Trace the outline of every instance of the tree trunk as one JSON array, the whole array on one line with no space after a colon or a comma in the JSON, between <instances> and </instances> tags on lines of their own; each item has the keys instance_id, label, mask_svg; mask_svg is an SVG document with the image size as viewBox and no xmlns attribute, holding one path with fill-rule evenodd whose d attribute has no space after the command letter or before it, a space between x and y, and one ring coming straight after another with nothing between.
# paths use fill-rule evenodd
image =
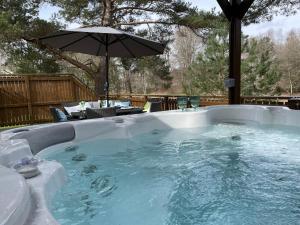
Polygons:
<instances>
[{"instance_id":1,"label":"tree trunk","mask_svg":"<svg viewBox=\"0 0 300 225\"><path fill-rule=\"evenodd\" d=\"M98 71L100 71L95 74L95 92L97 97L98 97L105 94L105 90L106 74L106 69L105 71L106 65L106 61L105 57L100 57L100 61ZM112 15L113 5L112 0L104 0L103 3L103 19L101 22L102 24L100 25L105 26L111 26Z\"/></svg>"},{"instance_id":2,"label":"tree trunk","mask_svg":"<svg viewBox=\"0 0 300 225\"><path fill-rule=\"evenodd\" d=\"M290 90L290 96L294 95L293 94L293 84L290 70L288 73L289 74L289 78Z\"/></svg>"},{"instance_id":3,"label":"tree trunk","mask_svg":"<svg viewBox=\"0 0 300 225\"><path fill-rule=\"evenodd\" d=\"M95 93L97 97L98 98L105 95L104 85L106 80L105 75L105 57L101 57L100 60L98 72L97 71L94 75L95 89Z\"/></svg>"},{"instance_id":4,"label":"tree trunk","mask_svg":"<svg viewBox=\"0 0 300 225\"><path fill-rule=\"evenodd\" d=\"M130 72L127 70L126 69L125 74L126 88L131 95L132 93L132 88L130 76Z\"/></svg>"}]
</instances>

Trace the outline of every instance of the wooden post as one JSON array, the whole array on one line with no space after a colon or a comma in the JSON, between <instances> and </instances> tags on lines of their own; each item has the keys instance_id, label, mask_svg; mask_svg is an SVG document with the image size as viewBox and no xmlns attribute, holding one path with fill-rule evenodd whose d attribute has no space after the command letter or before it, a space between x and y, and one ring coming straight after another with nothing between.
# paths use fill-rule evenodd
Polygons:
<instances>
[{"instance_id":1,"label":"wooden post","mask_svg":"<svg viewBox=\"0 0 300 225\"><path fill-rule=\"evenodd\" d=\"M254 1L255 0L243 0L241 3L241 0L230 0L230 2L227 0L217 0L224 13L226 17L230 22L230 32L229 37L230 35L230 45L229 49L230 51L229 55L230 59L229 66L229 78L234 80L234 86L229 88L229 104L240 104L241 102L240 92L241 88L240 89L241 83L241 25L241 21L244 16Z\"/></svg>"},{"instance_id":2,"label":"wooden post","mask_svg":"<svg viewBox=\"0 0 300 225\"><path fill-rule=\"evenodd\" d=\"M164 102L165 106L164 110L167 111L169 110L169 100L168 96L165 96L164 98Z\"/></svg>"},{"instance_id":3,"label":"wooden post","mask_svg":"<svg viewBox=\"0 0 300 225\"><path fill-rule=\"evenodd\" d=\"M80 101L79 100L79 96L78 92L76 88L76 84L75 84L73 76L72 78L71 76L70 81L72 85L73 96L74 102Z\"/></svg>"},{"instance_id":4,"label":"wooden post","mask_svg":"<svg viewBox=\"0 0 300 225\"><path fill-rule=\"evenodd\" d=\"M234 79L235 84L233 87L229 87L229 104L240 104L241 102L240 96L241 76L241 20L235 16L232 16L231 19L230 27L229 42L230 49L229 54L229 77L230 79ZM233 10L238 7L240 0L231 0L232 4Z\"/></svg>"},{"instance_id":5,"label":"wooden post","mask_svg":"<svg viewBox=\"0 0 300 225\"><path fill-rule=\"evenodd\" d=\"M28 114L29 116L29 122L32 123L34 122L33 118L32 105L31 96L30 81L30 76L24 76L25 82L26 95L27 99Z\"/></svg>"}]
</instances>

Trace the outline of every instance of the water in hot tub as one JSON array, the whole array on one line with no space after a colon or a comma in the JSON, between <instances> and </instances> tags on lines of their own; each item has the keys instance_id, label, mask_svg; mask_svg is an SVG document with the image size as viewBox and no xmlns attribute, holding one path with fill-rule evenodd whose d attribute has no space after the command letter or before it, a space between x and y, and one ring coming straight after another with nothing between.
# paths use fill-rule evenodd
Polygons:
<instances>
[{"instance_id":1,"label":"water in hot tub","mask_svg":"<svg viewBox=\"0 0 300 225\"><path fill-rule=\"evenodd\" d=\"M227 124L217 124L206 128L192 129L183 129L163 131L157 130L128 139L97 139L51 153L45 158L57 160L62 163L66 169L68 176L68 182L54 197L50 210L61 225L205 225L295 225L300 223L300 130L291 128L261 127Z\"/></svg>"}]
</instances>

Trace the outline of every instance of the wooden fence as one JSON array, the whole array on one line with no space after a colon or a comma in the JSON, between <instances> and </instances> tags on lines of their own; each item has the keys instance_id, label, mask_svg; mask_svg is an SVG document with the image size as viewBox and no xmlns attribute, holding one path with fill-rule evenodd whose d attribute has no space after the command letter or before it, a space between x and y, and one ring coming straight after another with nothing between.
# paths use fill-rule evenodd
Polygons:
<instances>
[{"instance_id":1,"label":"wooden fence","mask_svg":"<svg viewBox=\"0 0 300 225\"><path fill-rule=\"evenodd\" d=\"M63 102L73 102L97 100L93 91L83 84L72 75L68 74L62 75L52 75L46 74L44 75L34 75L12 76L0 75L0 126L6 126L24 124L30 124L47 122L51 122L52 118L49 111L49 106L60 107ZM158 100L162 102L163 110L170 110L177 109L177 95L123 95L121 96L111 95L110 99L129 99L134 106L143 107L147 100ZM242 98L242 104L269 105L287 105L289 97L260 97L246 96ZM200 106L222 105L228 104L228 99L223 96L200 96ZM104 96L100 98L104 100Z\"/></svg>"},{"instance_id":2,"label":"wooden fence","mask_svg":"<svg viewBox=\"0 0 300 225\"><path fill-rule=\"evenodd\" d=\"M47 122L52 120L49 110L49 106L61 106L61 102L72 102L82 100L90 100L95 99L93 92L87 87L77 80L74 76L66 74L67 75L51 75L35 75L13 76L0 76L0 126L16 125L21 124L29 124Z\"/></svg>"}]
</instances>

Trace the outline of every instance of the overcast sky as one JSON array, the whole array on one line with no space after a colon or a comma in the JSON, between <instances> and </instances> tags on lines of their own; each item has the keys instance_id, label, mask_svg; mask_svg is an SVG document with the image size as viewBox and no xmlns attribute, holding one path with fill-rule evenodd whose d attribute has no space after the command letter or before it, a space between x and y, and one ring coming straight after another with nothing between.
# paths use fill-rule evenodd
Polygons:
<instances>
[{"instance_id":1,"label":"overcast sky","mask_svg":"<svg viewBox=\"0 0 300 225\"><path fill-rule=\"evenodd\" d=\"M300 13L299 11L296 15L288 17L280 16L276 16L272 21L259 24L254 24L243 28L244 33L251 36L255 36L260 35L266 33L270 30L273 30L275 34L285 36L291 29L300 31ZM216 0L189 0L192 4L198 7L199 9L210 10L213 8L216 8L216 10L221 10ZM54 8L47 5L46 5L40 10L40 15L42 18L49 19L54 12L58 10ZM75 27L79 25L77 25L72 25L72 27Z\"/></svg>"},{"instance_id":2,"label":"overcast sky","mask_svg":"<svg viewBox=\"0 0 300 225\"><path fill-rule=\"evenodd\" d=\"M273 30L275 34L276 33L283 35L287 34L290 30L299 30L300 32L300 13L299 11L296 15L288 17L282 16L277 16L271 21L258 24L253 24L243 28L244 33L249 35L251 36L255 36L266 33L270 30ZM201 9L209 10L213 8L216 8L216 10L221 10L216 0L190 0L193 4L194 5Z\"/></svg>"}]
</instances>

